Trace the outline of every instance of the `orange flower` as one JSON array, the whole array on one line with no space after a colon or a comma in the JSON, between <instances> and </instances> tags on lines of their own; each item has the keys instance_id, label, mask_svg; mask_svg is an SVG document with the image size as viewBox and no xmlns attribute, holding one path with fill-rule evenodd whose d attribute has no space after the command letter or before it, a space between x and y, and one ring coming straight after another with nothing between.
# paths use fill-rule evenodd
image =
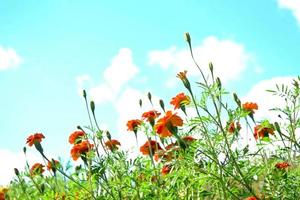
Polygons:
<instances>
[{"instance_id":1,"label":"orange flower","mask_svg":"<svg viewBox=\"0 0 300 200\"><path fill-rule=\"evenodd\" d=\"M0 192L0 200L5 200L5 193L4 192Z\"/></svg>"},{"instance_id":2,"label":"orange flower","mask_svg":"<svg viewBox=\"0 0 300 200\"><path fill-rule=\"evenodd\" d=\"M25 143L28 143L29 146L32 146L35 142L39 142L40 143L45 136L41 133L36 133L32 135L31 135L27 138L27 142Z\"/></svg>"},{"instance_id":3,"label":"orange flower","mask_svg":"<svg viewBox=\"0 0 300 200\"><path fill-rule=\"evenodd\" d=\"M171 166L169 165L164 165L161 170L162 175L164 175L168 174L171 170Z\"/></svg>"},{"instance_id":4,"label":"orange flower","mask_svg":"<svg viewBox=\"0 0 300 200\"><path fill-rule=\"evenodd\" d=\"M259 138L261 138L268 137L270 133L271 134L274 135L274 128L270 128L261 126L262 125L258 125L254 127L254 136L256 140Z\"/></svg>"},{"instance_id":5,"label":"orange flower","mask_svg":"<svg viewBox=\"0 0 300 200\"><path fill-rule=\"evenodd\" d=\"M244 200L257 200L257 198L253 196L249 197Z\"/></svg>"},{"instance_id":6,"label":"orange flower","mask_svg":"<svg viewBox=\"0 0 300 200\"><path fill-rule=\"evenodd\" d=\"M152 153L154 155L157 150L162 150L162 149L159 144L160 143L155 142L157 141L151 140L149 141L148 141L143 145L140 147L140 152L144 155L150 155L150 148Z\"/></svg>"},{"instance_id":7,"label":"orange flower","mask_svg":"<svg viewBox=\"0 0 300 200\"><path fill-rule=\"evenodd\" d=\"M109 140L105 142L105 145L108 149L112 151L113 150L118 149L118 146L116 145L121 145L119 141L114 139L110 140Z\"/></svg>"},{"instance_id":8,"label":"orange flower","mask_svg":"<svg viewBox=\"0 0 300 200\"><path fill-rule=\"evenodd\" d=\"M247 102L243 104L242 105L243 109L247 111L251 111L249 112L254 113L254 110L258 110L258 105L255 103L251 102Z\"/></svg>"},{"instance_id":9,"label":"orange flower","mask_svg":"<svg viewBox=\"0 0 300 200\"><path fill-rule=\"evenodd\" d=\"M139 125L141 125L142 121L137 119L133 119L135 120L131 120L127 122L127 125L128 129L126 130L131 131L132 131L136 132Z\"/></svg>"},{"instance_id":10,"label":"orange flower","mask_svg":"<svg viewBox=\"0 0 300 200\"><path fill-rule=\"evenodd\" d=\"M91 150L90 149L94 147L94 145L89 143L89 141L85 140L87 141L82 141L81 143L77 144L75 144L71 150L71 155L74 161L75 161L83 154L84 154Z\"/></svg>"},{"instance_id":11,"label":"orange flower","mask_svg":"<svg viewBox=\"0 0 300 200\"><path fill-rule=\"evenodd\" d=\"M194 137L190 136L185 136L181 138L183 139L182 140L186 142L186 143L190 143L196 140Z\"/></svg>"},{"instance_id":12,"label":"orange flower","mask_svg":"<svg viewBox=\"0 0 300 200\"><path fill-rule=\"evenodd\" d=\"M291 165L287 162L280 162L276 164L275 167L279 169L285 169L289 167Z\"/></svg>"},{"instance_id":13,"label":"orange flower","mask_svg":"<svg viewBox=\"0 0 300 200\"><path fill-rule=\"evenodd\" d=\"M170 104L174 105L174 109L177 109L184 105L188 105L190 102L190 97L186 95L183 93L179 93L179 94L172 98L172 101L171 99Z\"/></svg>"},{"instance_id":14,"label":"orange flower","mask_svg":"<svg viewBox=\"0 0 300 200\"><path fill-rule=\"evenodd\" d=\"M233 133L237 130L238 132L241 128L241 126L239 122L234 123L233 121L229 124L228 131L229 133Z\"/></svg>"},{"instance_id":15,"label":"orange flower","mask_svg":"<svg viewBox=\"0 0 300 200\"><path fill-rule=\"evenodd\" d=\"M149 122L153 122L155 118L156 119L159 115L160 116L161 113L158 112L154 110L150 110L152 111L145 112L142 114L142 118Z\"/></svg>"},{"instance_id":16,"label":"orange flower","mask_svg":"<svg viewBox=\"0 0 300 200\"><path fill-rule=\"evenodd\" d=\"M71 134L69 137L69 143L72 144L76 144L81 142L83 136L85 136L85 134L82 130L78 130L76 131L75 131L72 133Z\"/></svg>"},{"instance_id":17,"label":"orange flower","mask_svg":"<svg viewBox=\"0 0 300 200\"><path fill-rule=\"evenodd\" d=\"M55 160L54 159L54 163L51 161L52 162L48 161L47 165L47 169L48 171L52 170L52 171L56 169L59 165L60 164L59 161Z\"/></svg>"},{"instance_id":18,"label":"orange flower","mask_svg":"<svg viewBox=\"0 0 300 200\"><path fill-rule=\"evenodd\" d=\"M165 161L170 161L172 158L173 157L172 152L167 152L163 150L159 150L155 152L154 157L154 159L157 163L160 158L164 160Z\"/></svg>"},{"instance_id":19,"label":"orange flower","mask_svg":"<svg viewBox=\"0 0 300 200\"><path fill-rule=\"evenodd\" d=\"M43 169L44 167L45 166L39 163L35 163L31 168L30 171L30 175L32 176L37 175L41 175L45 170Z\"/></svg>"},{"instance_id":20,"label":"orange flower","mask_svg":"<svg viewBox=\"0 0 300 200\"><path fill-rule=\"evenodd\" d=\"M187 80L186 76L187 72L187 70L182 71L184 72L179 72L176 77L182 80L182 81Z\"/></svg>"},{"instance_id":21,"label":"orange flower","mask_svg":"<svg viewBox=\"0 0 300 200\"><path fill-rule=\"evenodd\" d=\"M176 113L174 114L173 115L171 111L167 111L165 116L162 118L160 118L154 127L154 128L158 134L162 137L172 136L172 134L169 130L169 127L174 127L181 126L183 125L183 121L180 117L176 115Z\"/></svg>"}]
</instances>

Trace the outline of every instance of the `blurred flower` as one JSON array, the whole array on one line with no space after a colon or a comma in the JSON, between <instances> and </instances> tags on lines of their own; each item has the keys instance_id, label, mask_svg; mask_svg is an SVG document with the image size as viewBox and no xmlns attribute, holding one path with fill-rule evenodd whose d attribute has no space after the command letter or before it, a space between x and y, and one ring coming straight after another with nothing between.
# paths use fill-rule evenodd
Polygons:
<instances>
[{"instance_id":1,"label":"blurred flower","mask_svg":"<svg viewBox=\"0 0 300 200\"><path fill-rule=\"evenodd\" d=\"M257 200L257 198L253 196L249 197L244 200Z\"/></svg>"},{"instance_id":2,"label":"blurred flower","mask_svg":"<svg viewBox=\"0 0 300 200\"><path fill-rule=\"evenodd\" d=\"M285 169L289 167L291 165L289 163L285 161L286 162L280 162L275 165L276 168L279 169Z\"/></svg>"},{"instance_id":3,"label":"blurred flower","mask_svg":"<svg viewBox=\"0 0 300 200\"><path fill-rule=\"evenodd\" d=\"M185 136L181 138L183 139L182 140L186 142L186 143L190 143L194 141L196 141L196 139L194 137L190 136Z\"/></svg>"},{"instance_id":4,"label":"blurred flower","mask_svg":"<svg viewBox=\"0 0 300 200\"><path fill-rule=\"evenodd\" d=\"M164 175L168 174L171 170L171 166L168 164L167 164L163 166L161 170L162 175Z\"/></svg>"},{"instance_id":5,"label":"blurred flower","mask_svg":"<svg viewBox=\"0 0 300 200\"><path fill-rule=\"evenodd\" d=\"M139 125L141 125L142 121L137 119L133 119L135 120L129 120L127 123L128 130L127 128L128 131L132 131L136 132Z\"/></svg>"},{"instance_id":6,"label":"blurred flower","mask_svg":"<svg viewBox=\"0 0 300 200\"><path fill-rule=\"evenodd\" d=\"M234 133L237 129L238 132L241 128L241 126L239 122L234 123L234 121L233 121L229 124L228 128L228 132L230 133Z\"/></svg>"},{"instance_id":7,"label":"blurred flower","mask_svg":"<svg viewBox=\"0 0 300 200\"><path fill-rule=\"evenodd\" d=\"M27 139L27 141L26 144L27 142L29 146L31 146L36 142L40 143L45 136L41 133L36 133L32 135L30 135Z\"/></svg>"},{"instance_id":8,"label":"blurred flower","mask_svg":"<svg viewBox=\"0 0 300 200\"><path fill-rule=\"evenodd\" d=\"M184 125L183 124L183 121L178 115L174 114L173 115L171 111L167 111L165 116L159 119L154 127L154 128L158 134L162 137L172 136L172 134L169 129L171 126L171 128Z\"/></svg>"},{"instance_id":9,"label":"blurred flower","mask_svg":"<svg viewBox=\"0 0 300 200\"><path fill-rule=\"evenodd\" d=\"M170 104L174 105L174 109L178 109L182 107L183 106L190 104L190 97L186 95L183 93L179 93L179 94L172 98L172 101L171 99Z\"/></svg>"},{"instance_id":10,"label":"blurred flower","mask_svg":"<svg viewBox=\"0 0 300 200\"><path fill-rule=\"evenodd\" d=\"M39 163L35 163L31 168L30 171L30 175L32 176L37 175L41 175L45 170L43 169L44 167L45 166Z\"/></svg>"},{"instance_id":11,"label":"blurred flower","mask_svg":"<svg viewBox=\"0 0 300 200\"><path fill-rule=\"evenodd\" d=\"M142 114L142 118L151 123L152 124L154 124L154 120L159 116L160 116L161 113L157 112L159 111L152 110L151 111L145 112Z\"/></svg>"},{"instance_id":12,"label":"blurred flower","mask_svg":"<svg viewBox=\"0 0 300 200\"><path fill-rule=\"evenodd\" d=\"M264 127L260 125L258 125L254 127L254 136L256 140L259 138L269 137L269 133L270 134L274 135L274 128Z\"/></svg>"},{"instance_id":13,"label":"blurred flower","mask_svg":"<svg viewBox=\"0 0 300 200\"><path fill-rule=\"evenodd\" d=\"M156 151L161 150L162 150L162 149L159 144L160 143L155 142L157 141L151 140L149 141L148 141L143 145L140 147L140 152L144 155L150 155L150 149L152 153L152 155L154 155Z\"/></svg>"},{"instance_id":14,"label":"blurred flower","mask_svg":"<svg viewBox=\"0 0 300 200\"><path fill-rule=\"evenodd\" d=\"M254 111L254 110L258 110L258 105L255 103L251 102L247 102L243 104L242 105L243 109L247 111L250 111L253 115Z\"/></svg>"},{"instance_id":15,"label":"blurred flower","mask_svg":"<svg viewBox=\"0 0 300 200\"><path fill-rule=\"evenodd\" d=\"M118 149L118 145L122 145L121 144L118 140L112 139L113 140L109 140L105 142L105 145L108 149L112 151L113 150Z\"/></svg>"},{"instance_id":16,"label":"blurred flower","mask_svg":"<svg viewBox=\"0 0 300 200\"><path fill-rule=\"evenodd\" d=\"M169 161L171 160L173 156L172 152L168 152L163 150L159 150L155 152L154 157L154 159L157 163L159 159L161 159L165 161Z\"/></svg>"},{"instance_id":17,"label":"blurred flower","mask_svg":"<svg viewBox=\"0 0 300 200\"><path fill-rule=\"evenodd\" d=\"M81 155L86 153L91 150L94 146L94 145L89 143L89 141L85 140L87 141L82 141L81 143L77 144L75 144L71 150L71 155L74 161L76 161Z\"/></svg>"},{"instance_id":18,"label":"blurred flower","mask_svg":"<svg viewBox=\"0 0 300 200\"><path fill-rule=\"evenodd\" d=\"M60 164L59 161L55 160L52 161L48 161L47 166L47 170L50 171L50 170L55 171L55 169L59 167ZM54 163L52 162L54 161Z\"/></svg>"},{"instance_id":19,"label":"blurred flower","mask_svg":"<svg viewBox=\"0 0 300 200\"><path fill-rule=\"evenodd\" d=\"M77 144L81 142L83 136L85 136L85 134L82 130L78 130L76 131L75 131L72 133L71 134L69 137L69 143L72 144Z\"/></svg>"}]
</instances>

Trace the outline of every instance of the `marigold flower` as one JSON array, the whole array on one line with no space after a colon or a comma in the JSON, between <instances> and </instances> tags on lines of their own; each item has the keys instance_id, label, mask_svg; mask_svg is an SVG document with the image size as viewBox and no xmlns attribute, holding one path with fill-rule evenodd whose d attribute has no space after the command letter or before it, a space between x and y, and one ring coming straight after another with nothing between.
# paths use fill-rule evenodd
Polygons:
<instances>
[{"instance_id":1,"label":"marigold flower","mask_svg":"<svg viewBox=\"0 0 300 200\"><path fill-rule=\"evenodd\" d=\"M170 161L172 158L173 157L172 152L167 152L163 150L159 150L155 152L154 157L154 159L157 163L159 159L162 159L166 161Z\"/></svg>"},{"instance_id":2,"label":"marigold flower","mask_svg":"<svg viewBox=\"0 0 300 200\"><path fill-rule=\"evenodd\" d=\"M289 163L285 161L286 162L280 162L275 165L276 168L279 169L285 169L289 167L291 165Z\"/></svg>"},{"instance_id":3,"label":"marigold flower","mask_svg":"<svg viewBox=\"0 0 300 200\"><path fill-rule=\"evenodd\" d=\"M171 167L168 163L167 165L164 165L161 170L162 175L164 175L168 174L171 170Z\"/></svg>"},{"instance_id":4,"label":"marigold flower","mask_svg":"<svg viewBox=\"0 0 300 200\"><path fill-rule=\"evenodd\" d=\"M187 75L187 70L182 71L184 72L179 72L176 77L182 80L183 81L187 80L186 73Z\"/></svg>"},{"instance_id":5,"label":"marigold flower","mask_svg":"<svg viewBox=\"0 0 300 200\"><path fill-rule=\"evenodd\" d=\"M5 193L4 192L0 192L0 200L5 200Z\"/></svg>"},{"instance_id":6,"label":"marigold flower","mask_svg":"<svg viewBox=\"0 0 300 200\"><path fill-rule=\"evenodd\" d=\"M72 144L76 144L81 142L83 136L85 136L85 133L81 130L77 130L72 133L71 134L69 137L69 143Z\"/></svg>"},{"instance_id":7,"label":"marigold flower","mask_svg":"<svg viewBox=\"0 0 300 200\"><path fill-rule=\"evenodd\" d=\"M254 127L254 136L256 140L259 138L261 138L268 137L270 133L271 134L274 135L274 128L270 128L261 126L262 125L258 125Z\"/></svg>"},{"instance_id":8,"label":"marigold flower","mask_svg":"<svg viewBox=\"0 0 300 200\"><path fill-rule=\"evenodd\" d=\"M31 135L27 138L27 142L25 143L28 143L29 146L32 146L35 142L39 142L40 143L45 136L41 133L36 133L32 135Z\"/></svg>"},{"instance_id":9,"label":"marigold flower","mask_svg":"<svg viewBox=\"0 0 300 200\"><path fill-rule=\"evenodd\" d=\"M131 120L127 122L127 125L128 129L126 130L131 131L132 131L136 132L139 125L141 125L142 121L137 119L133 119L135 120Z\"/></svg>"},{"instance_id":10,"label":"marigold flower","mask_svg":"<svg viewBox=\"0 0 300 200\"><path fill-rule=\"evenodd\" d=\"M154 155L156 151L161 150L162 150L162 149L159 144L160 143L155 142L157 141L151 140L149 141L148 141L143 145L140 147L140 152L144 155L150 155L150 148L153 156Z\"/></svg>"},{"instance_id":11,"label":"marigold flower","mask_svg":"<svg viewBox=\"0 0 300 200\"><path fill-rule=\"evenodd\" d=\"M257 200L257 198L253 196L249 197L244 200Z\"/></svg>"},{"instance_id":12,"label":"marigold flower","mask_svg":"<svg viewBox=\"0 0 300 200\"><path fill-rule=\"evenodd\" d=\"M182 140L188 143L190 143L196 140L194 137L190 136L186 136L182 137Z\"/></svg>"},{"instance_id":13,"label":"marigold flower","mask_svg":"<svg viewBox=\"0 0 300 200\"><path fill-rule=\"evenodd\" d=\"M45 166L39 163L35 163L31 168L30 171L30 175L32 176L37 175L41 175L45 170L43 169L44 167Z\"/></svg>"},{"instance_id":14,"label":"marigold flower","mask_svg":"<svg viewBox=\"0 0 300 200\"><path fill-rule=\"evenodd\" d=\"M247 111L251 111L249 112L254 113L254 110L258 110L258 105L255 103L251 102L247 102L243 104L242 105L243 109Z\"/></svg>"},{"instance_id":15,"label":"marigold flower","mask_svg":"<svg viewBox=\"0 0 300 200\"><path fill-rule=\"evenodd\" d=\"M54 171L59 165L60 164L59 161L55 160L54 161L53 159L54 163L52 161L48 161L47 166L47 170L50 171L50 170Z\"/></svg>"},{"instance_id":16,"label":"marigold flower","mask_svg":"<svg viewBox=\"0 0 300 200\"><path fill-rule=\"evenodd\" d=\"M167 111L165 116L159 119L154 127L154 128L158 134L162 137L172 136L172 134L169 129L169 127L174 127L181 126L183 125L183 121L178 115L174 114L173 115L171 111Z\"/></svg>"},{"instance_id":17,"label":"marigold flower","mask_svg":"<svg viewBox=\"0 0 300 200\"><path fill-rule=\"evenodd\" d=\"M76 161L81 155L86 153L91 150L94 146L94 145L89 143L89 141L85 140L78 144L75 144L71 150L71 155L74 161Z\"/></svg>"},{"instance_id":18,"label":"marigold flower","mask_svg":"<svg viewBox=\"0 0 300 200\"><path fill-rule=\"evenodd\" d=\"M179 93L179 94L172 98L172 101L171 99L170 104L174 105L174 109L177 109L181 107L182 106L190 104L190 97L186 95L183 93Z\"/></svg>"},{"instance_id":19,"label":"marigold flower","mask_svg":"<svg viewBox=\"0 0 300 200\"><path fill-rule=\"evenodd\" d=\"M235 122L231 122L228 127L228 131L229 133L233 133L237 130L238 132L241 128L241 126L239 122L233 123Z\"/></svg>"},{"instance_id":20,"label":"marigold flower","mask_svg":"<svg viewBox=\"0 0 300 200\"><path fill-rule=\"evenodd\" d=\"M121 143L117 140L114 139L110 140L109 140L105 142L105 146L110 150L112 151L113 150L118 149L118 144L120 147Z\"/></svg>"},{"instance_id":21,"label":"marigold flower","mask_svg":"<svg viewBox=\"0 0 300 200\"><path fill-rule=\"evenodd\" d=\"M160 116L161 113L157 112L159 111L152 110L151 111L145 112L142 114L142 118L149 122L153 122L158 116Z\"/></svg>"}]
</instances>

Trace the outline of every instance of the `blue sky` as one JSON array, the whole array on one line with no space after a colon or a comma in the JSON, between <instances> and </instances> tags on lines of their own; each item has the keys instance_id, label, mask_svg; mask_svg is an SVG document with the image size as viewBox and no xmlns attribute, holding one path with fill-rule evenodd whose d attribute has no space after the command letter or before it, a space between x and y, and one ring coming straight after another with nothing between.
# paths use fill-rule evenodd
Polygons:
<instances>
[{"instance_id":1,"label":"blue sky","mask_svg":"<svg viewBox=\"0 0 300 200\"><path fill-rule=\"evenodd\" d=\"M3 0L0 4L0 89L1 93L0 104L1 137L0 154L9 160L0 159L0 167L4 177L10 168L16 165L27 136L36 132L42 132L46 137L42 144L52 156L68 156L71 147L67 143L68 135L79 125L89 125L83 100L78 93L83 88L87 89L90 98L96 101L98 119L100 124L125 143L131 139L126 131L125 122L141 112L138 108L138 99L145 96L150 90L156 99L161 98L167 101L185 88L175 78L177 72L187 68L193 80L199 77L187 53L187 46L183 39L183 33L187 31L191 34L197 58L202 67L206 68L209 61L215 62L215 68L229 90L238 92L242 97L255 96L263 99L263 94L253 90L261 85L269 85L275 81L285 81L287 77L299 75L300 63L298 58L300 50L300 0L292 0L241 1L235 0L223 1L219 0L205 1L189 0L167 1L103 1L99 0L81 1L54 0L34 1ZM0 184L7 183L7 176L5 180L0 178Z\"/></svg>"}]
</instances>

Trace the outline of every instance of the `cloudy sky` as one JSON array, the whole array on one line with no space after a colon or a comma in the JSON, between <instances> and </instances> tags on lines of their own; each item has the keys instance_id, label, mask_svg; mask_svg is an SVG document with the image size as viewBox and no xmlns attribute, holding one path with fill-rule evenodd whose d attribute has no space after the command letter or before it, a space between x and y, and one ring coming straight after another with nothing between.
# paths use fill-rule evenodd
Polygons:
<instances>
[{"instance_id":1,"label":"cloudy sky","mask_svg":"<svg viewBox=\"0 0 300 200\"><path fill-rule=\"evenodd\" d=\"M124 146L132 141L133 135L126 131L126 121L140 116L143 110L139 110L138 101L141 97L146 103L146 95L149 91L153 94L155 102L161 98L168 102L171 97L185 89L176 78L176 73L186 69L189 76L197 80L199 75L188 54L187 46L183 38L183 32L190 32L195 50L195 57L206 72L209 61L213 62L216 71L229 91L236 91L243 99L257 101L262 109L261 116L274 101L263 92L266 88L272 87L275 82L287 83L300 72L300 0L262 0L243 1L233 0L223 1L219 0L203 1L194 0L160 1L107 1L101 0L77 1L59 0L39 1L29 0L25 3L17 0L3 0L0 4L0 89L1 93L0 104L1 139L0 144L0 185L8 182L12 175L12 167L24 168L24 160L22 150L27 136L36 132L42 132L46 137L43 144L47 154L56 157L61 156L67 161L71 147L67 141L69 134L76 129L77 125L88 125L88 120L83 99L80 95L83 88L87 90L89 98L96 102L96 111L99 122L104 129L109 129L114 137L119 139ZM31 163L40 160L31 148L28 154ZM151 106L146 105L145 110Z\"/></svg>"}]
</instances>

